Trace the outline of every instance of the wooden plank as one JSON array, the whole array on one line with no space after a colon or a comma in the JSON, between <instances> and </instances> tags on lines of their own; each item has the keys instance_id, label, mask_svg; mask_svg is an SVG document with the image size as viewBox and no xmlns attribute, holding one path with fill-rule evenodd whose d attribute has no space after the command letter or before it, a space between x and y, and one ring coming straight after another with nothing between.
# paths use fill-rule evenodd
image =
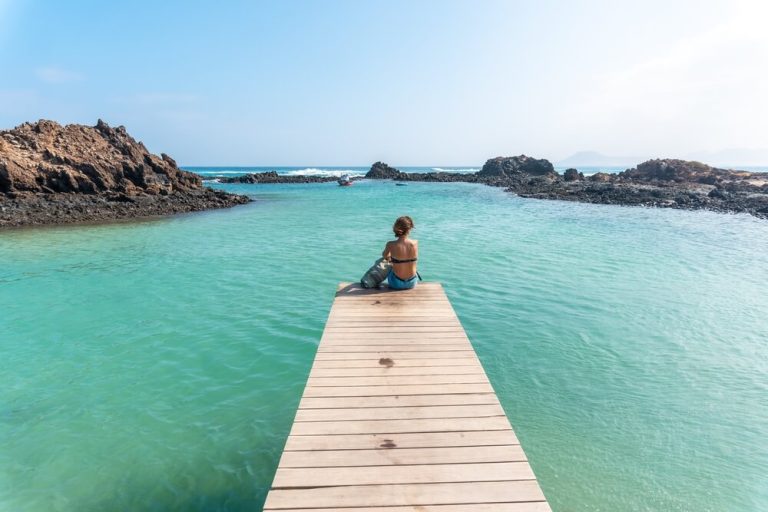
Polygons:
<instances>
[{"instance_id":1,"label":"wooden plank","mask_svg":"<svg viewBox=\"0 0 768 512\"><path fill-rule=\"evenodd\" d=\"M550 511L523 451L454 310L439 284L431 284L407 291L363 290L358 286L341 283L334 302L264 510L371 512L423 511L446 512L539 512Z\"/></svg>"},{"instance_id":2,"label":"wooden plank","mask_svg":"<svg viewBox=\"0 0 768 512\"><path fill-rule=\"evenodd\" d=\"M452 351L448 352L436 351L422 351L418 352L396 351L382 351L361 353L337 353L319 352L316 356L316 361L358 360L360 359L367 360L392 359L396 364L398 360L405 359L432 359L430 360L465 358L476 360L475 351L469 350L464 351Z\"/></svg>"},{"instance_id":3,"label":"wooden plank","mask_svg":"<svg viewBox=\"0 0 768 512\"><path fill-rule=\"evenodd\" d=\"M500 405L495 404L487 405L464 405L424 407L350 408L298 409L295 422L306 421L339 421L362 420L446 418L503 416L504 412Z\"/></svg>"},{"instance_id":4,"label":"wooden plank","mask_svg":"<svg viewBox=\"0 0 768 512\"><path fill-rule=\"evenodd\" d=\"M446 341L444 338L423 338L421 339L389 339L384 342L389 345L396 345L419 346L431 345L444 346L447 341L451 341L451 344L460 343L471 348L471 346L465 339L459 338L455 338ZM364 342L357 338L343 339L337 339L331 338L325 340L320 348L334 346L348 346L346 345L356 346Z\"/></svg>"},{"instance_id":5,"label":"wooden plank","mask_svg":"<svg viewBox=\"0 0 768 512\"><path fill-rule=\"evenodd\" d=\"M329 333L349 332L357 334L363 332L386 333L396 332L417 333L427 332L430 333L444 332L457 333L465 337L464 330L460 326L454 325L442 326L444 325L405 325L401 326L393 323L392 325L377 326L361 325L346 325L343 327L337 327L327 326L324 332Z\"/></svg>"},{"instance_id":6,"label":"wooden plank","mask_svg":"<svg viewBox=\"0 0 768 512\"><path fill-rule=\"evenodd\" d=\"M310 378L317 377L338 377L361 376L391 376L422 375L485 375L480 364L469 364L461 366L406 367L402 367L394 366L390 367L379 365L375 367L371 366L363 368L313 368L310 373Z\"/></svg>"},{"instance_id":7,"label":"wooden plank","mask_svg":"<svg viewBox=\"0 0 768 512\"><path fill-rule=\"evenodd\" d=\"M482 384L487 383L487 377L482 374L461 374L459 375L406 376L382 376L350 377L311 377L308 379L307 386L330 386L334 387L357 386L377 386L412 385L435 384Z\"/></svg>"},{"instance_id":8,"label":"wooden plank","mask_svg":"<svg viewBox=\"0 0 768 512\"><path fill-rule=\"evenodd\" d=\"M390 396L442 394L481 393L492 393L494 389L487 383L479 384L447 384L425 385L407 385L332 387L324 387L308 386L305 390L304 397L339 397L352 396L367 397Z\"/></svg>"},{"instance_id":9,"label":"wooden plank","mask_svg":"<svg viewBox=\"0 0 768 512\"><path fill-rule=\"evenodd\" d=\"M449 504L503 502L521 502L544 501L544 497L535 480L520 480L516 481L416 484L324 487L286 490L276 489L270 492L265 503L265 510L280 509L301 507L308 508L347 507Z\"/></svg>"},{"instance_id":10,"label":"wooden plank","mask_svg":"<svg viewBox=\"0 0 768 512\"><path fill-rule=\"evenodd\" d=\"M491 462L521 462L526 461L526 456L519 445L449 447L435 448L407 448L344 450L306 451L285 451L281 459L280 466L288 468L307 467L346 467L390 465L451 464Z\"/></svg>"},{"instance_id":11,"label":"wooden plank","mask_svg":"<svg viewBox=\"0 0 768 512\"><path fill-rule=\"evenodd\" d=\"M423 321L437 321L452 322L458 319L453 311L447 310L443 314L423 313L417 310L413 311L393 312L369 311L333 310L329 314L328 321L341 321L345 320L362 321L371 321L382 322L392 320Z\"/></svg>"},{"instance_id":12,"label":"wooden plank","mask_svg":"<svg viewBox=\"0 0 768 512\"><path fill-rule=\"evenodd\" d=\"M506 417L497 417L467 418L455 418L450 421L442 419L376 420L354 421L334 421L300 422L294 423L290 435L294 436L305 435L371 434L380 433L403 433L469 431L481 430L485 431L496 430L506 430L510 428Z\"/></svg>"},{"instance_id":13,"label":"wooden plank","mask_svg":"<svg viewBox=\"0 0 768 512\"><path fill-rule=\"evenodd\" d=\"M360 507L328 508L319 509L315 508L289 509L279 509L284 512L551 512L551 509L547 503L543 501L535 501L537 502L497 503L482 503L451 505L416 505L412 506Z\"/></svg>"},{"instance_id":14,"label":"wooden plank","mask_svg":"<svg viewBox=\"0 0 768 512\"><path fill-rule=\"evenodd\" d=\"M494 431L437 432L427 433L392 433L370 434L297 436L289 436L284 451L312 451L337 450L379 449L394 445L394 447L403 449L412 448L476 447L481 446L494 446L515 445L520 443L511 429Z\"/></svg>"},{"instance_id":15,"label":"wooden plank","mask_svg":"<svg viewBox=\"0 0 768 512\"><path fill-rule=\"evenodd\" d=\"M379 396L372 400L368 397L310 397L304 396L301 400L299 407L301 409L339 408L374 408L397 407L427 407L457 405L484 405L499 404L498 400L494 393L465 394L408 395L404 396Z\"/></svg>"},{"instance_id":16,"label":"wooden plank","mask_svg":"<svg viewBox=\"0 0 768 512\"><path fill-rule=\"evenodd\" d=\"M391 302L384 302L373 304L351 304L334 308L333 312L366 312L370 314L385 313L396 313L400 314L407 313L417 313L423 315L427 314L440 313L444 314L455 313L453 309L449 306L441 304L440 301L428 302L412 302L395 301Z\"/></svg>"},{"instance_id":17,"label":"wooden plank","mask_svg":"<svg viewBox=\"0 0 768 512\"><path fill-rule=\"evenodd\" d=\"M401 359L393 362L392 368L409 367L438 367L453 366L480 365L479 360L475 357L467 357L463 355L460 357L453 357L436 359L419 357L411 359ZM383 356L379 358L368 358L353 360L318 360L316 357L313 368L380 368L386 364L379 361L387 358Z\"/></svg>"},{"instance_id":18,"label":"wooden plank","mask_svg":"<svg viewBox=\"0 0 768 512\"><path fill-rule=\"evenodd\" d=\"M535 478L527 462L495 462L493 463L401 465L346 467L278 468L272 485L273 489L301 487L342 486L360 486L382 484L408 484L429 483L531 480Z\"/></svg>"},{"instance_id":19,"label":"wooden plank","mask_svg":"<svg viewBox=\"0 0 768 512\"><path fill-rule=\"evenodd\" d=\"M416 341L424 339L436 339L449 340L454 339L467 340L466 335L460 332L448 333L420 333L416 334L402 333L359 333L347 332L345 333L325 333L321 339L321 343L326 340L343 340L352 339L368 341L397 340L403 340Z\"/></svg>"},{"instance_id":20,"label":"wooden plank","mask_svg":"<svg viewBox=\"0 0 768 512\"><path fill-rule=\"evenodd\" d=\"M326 324L326 328L335 328L342 327L346 328L363 327L380 327L387 328L393 326L418 326L453 327L463 328L461 324L455 317L438 318L422 317L410 317L406 316L398 317L391 317L385 320L378 317L361 317L337 315L339 319L329 318Z\"/></svg>"},{"instance_id":21,"label":"wooden plank","mask_svg":"<svg viewBox=\"0 0 768 512\"><path fill-rule=\"evenodd\" d=\"M426 346L415 343L404 343L391 345L387 344L372 344L367 345L363 344L349 345L335 345L331 343L326 343L318 349L318 353L355 353L378 352L394 351L407 352L430 352L435 350L435 347L431 345ZM471 351L472 347L467 343L445 343L439 346L441 351ZM386 343L386 341L381 342Z\"/></svg>"}]
</instances>

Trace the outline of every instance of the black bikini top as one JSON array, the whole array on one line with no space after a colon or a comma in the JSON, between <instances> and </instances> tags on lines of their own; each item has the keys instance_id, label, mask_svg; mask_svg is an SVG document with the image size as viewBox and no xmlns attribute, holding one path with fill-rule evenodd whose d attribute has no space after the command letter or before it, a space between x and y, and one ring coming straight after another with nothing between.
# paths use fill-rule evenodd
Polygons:
<instances>
[{"instance_id":1,"label":"black bikini top","mask_svg":"<svg viewBox=\"0 0 768 512\"><path fill-rule=\"evenodd\" d=\"M407 263L416 262L418 258L404 259L401 260L394 257L390 257L391 261L394 264Z\"/></svg>"}]
</instances>

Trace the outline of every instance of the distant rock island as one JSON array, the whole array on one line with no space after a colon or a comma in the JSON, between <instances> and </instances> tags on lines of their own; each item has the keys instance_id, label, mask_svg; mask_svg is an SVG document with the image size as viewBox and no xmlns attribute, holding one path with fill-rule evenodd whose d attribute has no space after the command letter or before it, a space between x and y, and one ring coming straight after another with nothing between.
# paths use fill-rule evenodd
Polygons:
<instances>
[{"instance_id":1,"label":"distant rock island","mask_svg":"<svg viewBox=\"0 0 768 512\"><path fill-rule=\"evenodd\" d=\"M34 123L25 123L11 130L0 131L0 227L99 221L154 216L228 207L249 202L247 197L205 188L199 175L179 169L175 161L165 153L160 156L152 155L143 144L133 139L123 127L112 128L100 119L94 127L74 124L63 126L53 121L41 120Z\"/></svg>"},{"instance_id":2,"label":"distant rock island","mask_svg":"<svg viewBox=\"0 0 768 512\"><path fill-rule=\"evenodd\" d=\"M549 161L521 155L512 157L499 157L487 160L479 172L471 174L447 173L404 173L382 162L375 162L365 177L371 179L391 179L399 181L427 181L483 183L502 187L522 197L607 204L664 207L686 209L704 209L721 212L746 212L761 218L768 218L768 173L762 173L715 168L698 162L670 159L656 159L647 161L618 174L599 173L586 177L576 169L567 169L561 176Z\"/></svg>"},{"instance_id":3,"label":"distant rock island","mask_svg":"<svg viewBox=\"0 0 768 512\"><path fill-rule=\"evenodd\" d=\"M264 171L266 172L250 173L241 176L225 177L215 177L216 181L222 183L261 184L279 184L322 183L338 181L339 177L329 176L303 175L281 175L274 171Z\"/></svg>"}]
</instances>

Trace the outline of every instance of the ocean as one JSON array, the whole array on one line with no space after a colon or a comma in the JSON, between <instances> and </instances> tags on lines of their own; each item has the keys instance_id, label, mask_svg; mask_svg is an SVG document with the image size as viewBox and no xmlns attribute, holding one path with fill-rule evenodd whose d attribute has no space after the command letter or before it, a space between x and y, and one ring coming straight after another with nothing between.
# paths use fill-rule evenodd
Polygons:
<instances>
[{"instance_id":1,"label":"ocean","mask_svg":"<svg viewBox=\"0 0 768 512\"><path fill-rule=\"evenodd\" d=\"M255 202L235 208L129 223L0 231L0 512L193 511L260 511L310 368L337 283L358 280L391 237L391 223L401 214L413 216L420 245L419 269L425 280L442 282L521 441L553 511L768 511L768 222L750 216L522 199L496 188L464 183L411 183L397 188L392 182L364 180L344 189L334 184L212 186L253 196ZM366 168L317 168L320 172L365 172ZM210 175L251 169L207 168ZM280 172L310 172L303 168L281 168Z\"/></svg>"},{"instance_id":2,"label":"ocean","mask_svg":"<svg viewBox=\"0 0 768 512\"><path fill-rule=\"evenodd\" d=\"M214 167L183 167L185 169L196 173L211 181L223 177L241 176L247 173L253 173L273 171L281 175L296 176L326 176L339 177L343 175L348 175L354 177L363 177L369 170L371 166L343 166L331 167L295 166L291 167L271 166L252 167L224 166L216 166ZM415 173L444 172L465 174L478 172L481 167L463 166L436 166L432 167L398 166L397 168L404 172ZM625 167L580 167L579 170L585 175L590 175L600 172L617 173L625 170ZM555 170L562 173L566 168L555 166Z\"/></svg>"}]
</instances>

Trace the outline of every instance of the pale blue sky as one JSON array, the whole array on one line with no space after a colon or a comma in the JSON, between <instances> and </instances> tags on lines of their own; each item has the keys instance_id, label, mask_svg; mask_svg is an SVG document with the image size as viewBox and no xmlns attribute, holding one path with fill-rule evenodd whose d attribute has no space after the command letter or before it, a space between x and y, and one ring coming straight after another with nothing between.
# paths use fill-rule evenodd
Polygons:
<instances>
[{"instance_id":1,"label":"pale blue sky","mask_svg":"<svg viewBox=\"0 0 768 512\"><path fill-rule=\"evenodd\" d=\"M765 28L768 12L762 1L452 1L411 1L134 2L0 0L0 128L42 118L89 124L101 118L114 125L122 124L153 151L169 153L184 165L365 165L380 159L398 165L478 165L491 156L523 153L558 160L583 149L636 157L688 155L734 148L768 147L768 39Z\"/></svg>"}]
</instances>

